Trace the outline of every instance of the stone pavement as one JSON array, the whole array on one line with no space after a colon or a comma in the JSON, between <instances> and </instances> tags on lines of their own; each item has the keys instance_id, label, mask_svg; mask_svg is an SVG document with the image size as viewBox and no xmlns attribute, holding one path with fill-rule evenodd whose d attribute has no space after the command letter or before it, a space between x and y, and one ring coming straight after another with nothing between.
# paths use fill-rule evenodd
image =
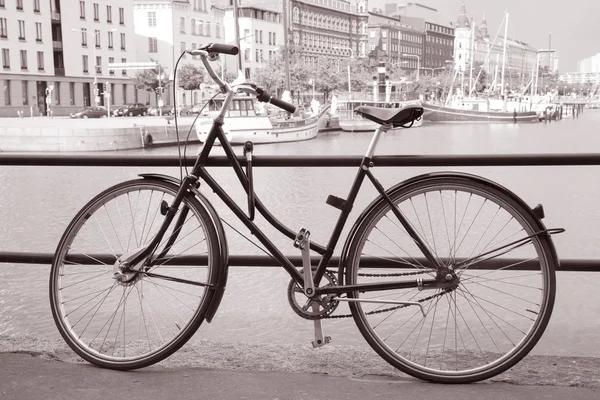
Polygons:
<instances>
[{"instance_id":1,"label":"stone pavement","mask_svg":"<svg viewBox=\"0 0 600 400\"><path fill-rule=\"evenodd\" d=\"M37 400L74 399L97 400L141 399L150 400L183 399L199 399L224 400L237 399L276 400L297 399L306 400L321 399L326 400L408 399L444 398L448 400L483 399L489 400L522 399L546 400L544 399L597 400L600 396L598 389L579 387L520 385L513 384L488 382L466 385L441 385L426 383L414 379L381 376L345 377L336 377L319 374L280 372L260 372L182 367L153 367L131 372L120 372L97 368L85 363L68 363L22 353L1 353L0 358L0 399L5 400Z\"/></svg>"}]
</instances>

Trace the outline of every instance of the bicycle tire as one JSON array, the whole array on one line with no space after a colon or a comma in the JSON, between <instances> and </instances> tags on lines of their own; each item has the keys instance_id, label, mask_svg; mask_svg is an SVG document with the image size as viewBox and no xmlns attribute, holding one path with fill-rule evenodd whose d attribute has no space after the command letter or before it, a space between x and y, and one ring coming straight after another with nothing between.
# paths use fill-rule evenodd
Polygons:
<instances>
[{"instance_id":1,"label":"bicycle tire","mask_svg":"<svg viewBox=\"0 0 600 400\"><path fill-rule=\"evenodd\" d=\"M509 191L488 181L468 175L446 174L442 176L427 176L413 180L390 191L390 198L402 211L438 259L460 266L459 260L472 259L476 250L481 249L483 253L498 249L485 257L494 259L503 266L497 269L479 270L477 262L454 269L461 282L452 290L437 289L420 291L416 288L400 291L348 293L348 298L406 301L417 301L428 314L424 317L415 305L349 303L355 323L370 346L385 360L398 369L416 378L438 383L470 383L490 378L512 367L530 352L542 335L550 319L555 299L555 271L558 261L553 244L542 223L524 203ZM346 285L387 280L414 280L419 277L435 278L435 273L419 262L420 251L391 212L389 204L380 197L364 215L350 241L345 272ZM369 255L399 268L361 268L360 259ZM511 256L521 259L532 255L534 272L522 270L520 264L510 264L515 258L504 258L507 249L514 250ZM520 238L506 234L516 230L523 237L534 235L520 244L501 248ZM381 250L386 243L394 243L391 253ZM471 232L479 215L487 218ZM467 238L477 242L473 248L464 244ZM453 204L457 207L453 216L446 208ZM473 325L468 325L467 318L473 318ZM500 229L494 236L491 228ZM416 350L417 345L423 345L423 349ZM433 344L432 339L442 343Z\"/></svg>"},{"instance_id":2,"label":"bicycle tire","mask_svg":"<svg viewBox=\"0 0 600 400\"><path fill-rule=\"evenodd\" d=\"M82 208L67 227L57 247L50 271L50 302L54 320L61 335L70 347L85 360L100 367L122 370L143 368L165 359L187 342L203 322L214 294L220 260L218 237L213 223L207 211L192 194L185 195L178 211L155 254L168 247L168 253L154 264L125 283L115 280L113 262L121 255L150 242L162 222L166 207L171 205L179 187L173 183L157 180L137 179L117 184L97 195ZM174 257L206 255L206 266L199 266ZM179 229L175 228L176 220L186 207L188 210ZM167 239L174 235L177 239L169 246ZM108 254L109 263L98 254Z\"/></svg>"}]
</instances>

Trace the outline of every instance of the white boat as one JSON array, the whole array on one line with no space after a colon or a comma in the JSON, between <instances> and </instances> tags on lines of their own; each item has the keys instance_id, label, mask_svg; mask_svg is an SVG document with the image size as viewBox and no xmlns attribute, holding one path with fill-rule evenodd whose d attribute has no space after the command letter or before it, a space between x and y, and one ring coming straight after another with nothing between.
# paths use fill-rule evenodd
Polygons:
<instances>
[{"instance_id":1,"label":"white boat","mask_svg":"<svg viewBox=\"0 0 600 400\"><path fill-rule=\"evenodd\" d=\"M242 96L234 98L225 118L223 128L226 137L231 144L238 145L250 141L256 144L287 142L309 140L315 138L320 130L326 125L328 106L318 110L314 110L309 113L297 111L295 116L291 116L287 113L276 111L280 109L266 107L255 99L247 96ZM213 119L219 111L209 111L208 117L199 118L196 124L196 131L199 141L204 143L212 126ZM211 105L211 109L217 110L221 107L223 99L215 99ZM273 115L271 111L278 113ZM214 144L220 144L217 140Z\"/></svg>"}]
</instances>

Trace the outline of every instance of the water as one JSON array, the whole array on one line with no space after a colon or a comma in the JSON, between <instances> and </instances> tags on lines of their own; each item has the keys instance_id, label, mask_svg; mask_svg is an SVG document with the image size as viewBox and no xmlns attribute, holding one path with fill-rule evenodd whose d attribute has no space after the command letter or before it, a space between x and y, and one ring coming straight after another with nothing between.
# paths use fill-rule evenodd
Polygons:
<instances>
[{"instance_id":1,"label":"water","mask_svg":"<svg viewBox=\"0 0 600 400\"><path fill-rule=\"evenodd\" d=\"M63 231L74 215L91 197L111 185L145 172L179 174L176 168L58 167L4 167L0 169L0 219L3 223L0 238L0 251L53 252ZM600 112L590 110L583 113L579 119L546 124L500 125L428 125L415 129L386 134L380 143L377 154L483 154L546 153L600 153L600 138L597 133ZM560 258L600 258L598 227L600 220L600 210L595 200L600 192L599 167L510 167L453 168L489 178L511 189L532 206L543 202L547 227L564 227L567 232L554 238ZM232 268L225 297L212 324L202 326L194 338L228 342L310 344L313 324L296 316L287 305L286 290L289 278L282 269ZM329 194L345 198L354 177L354 168L258 168L254 171L256 192L266 205L280 220L294 230L305 227L311 230L313 240L323 244L327 241L339 212L324 203ZM596 289L600 281L600 273L559 273L557 303L550 325L535 352L542 354L600 356L600 292ZM48 304L48 280L49 266L0 264L0 333L12 335L29 335L42 338L59 338ZM337 133L321 134L317 139L305 142L255 146L255 155L362 155L369 144L370 133ZM324 322L324 328L337 344L366 345L351 319ZM442 170L438 168L376 168L374 173L386 188L416 174ZM245 196L232 172L223 168L213 168L214 174L231 196L245 208ZM255 247L226 227L231 254L262 254ZM345 234L359 213L376 195L368 182L360 193ZM287 254L297 254L290 240L279 235L258 217L258 223ZM248 232L213 195L205 192L225 220L243 232ZM176 154L176 148L129 151L125 154ZM195 153L200 148L194 145L190 150ZM218 147L213 154L222 154Z\"/></svg>"}]
</instances>

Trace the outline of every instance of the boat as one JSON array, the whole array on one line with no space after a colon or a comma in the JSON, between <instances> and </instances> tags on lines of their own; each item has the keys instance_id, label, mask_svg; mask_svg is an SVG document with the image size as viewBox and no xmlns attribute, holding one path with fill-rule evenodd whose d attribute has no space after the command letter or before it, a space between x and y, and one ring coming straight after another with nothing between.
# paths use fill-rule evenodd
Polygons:
<instances>
[{"instance_id":1,"label":"boat","mask_svg":"<svg viewBox=\"0 0 600 400\"><path fill-rule=\"evenodd\" d=\"M230 144L235 145L243 144L248 141L258 144L290 142L309 140L315 138L320 130L325 126L328 117L329 105L321 108L314 104L310 111L299 110L293 115L259 103L255 98L248 96L238 96L233 99L230 107L225 116L224 123L222 127L226 137ZM222 105L223 98L217 98L212 101L207 117L200 118L196 123L196 133L200 142L204 143L210 131L214 118ZM217 140L214 144L220 144Z\"/></svg>"},{"instance_id":2,"label":"boat","mask_svg":"<svg viewBox=\"0 0 600 400\"><path fill-rule=\"evenodd\" d=\"M506 106L507 111L502 111L502 109L495 109L489 105L493 104L493 100L462 98L452 102L450 106L440 105L424 102L422 106L424 110L423 118L430 122L476 122L499 123L508 123L539 122L539 117L537 111L517 111L517 107L513 107L512 111L509 111L510 104Z\"/></svg>"}]
</instances>

